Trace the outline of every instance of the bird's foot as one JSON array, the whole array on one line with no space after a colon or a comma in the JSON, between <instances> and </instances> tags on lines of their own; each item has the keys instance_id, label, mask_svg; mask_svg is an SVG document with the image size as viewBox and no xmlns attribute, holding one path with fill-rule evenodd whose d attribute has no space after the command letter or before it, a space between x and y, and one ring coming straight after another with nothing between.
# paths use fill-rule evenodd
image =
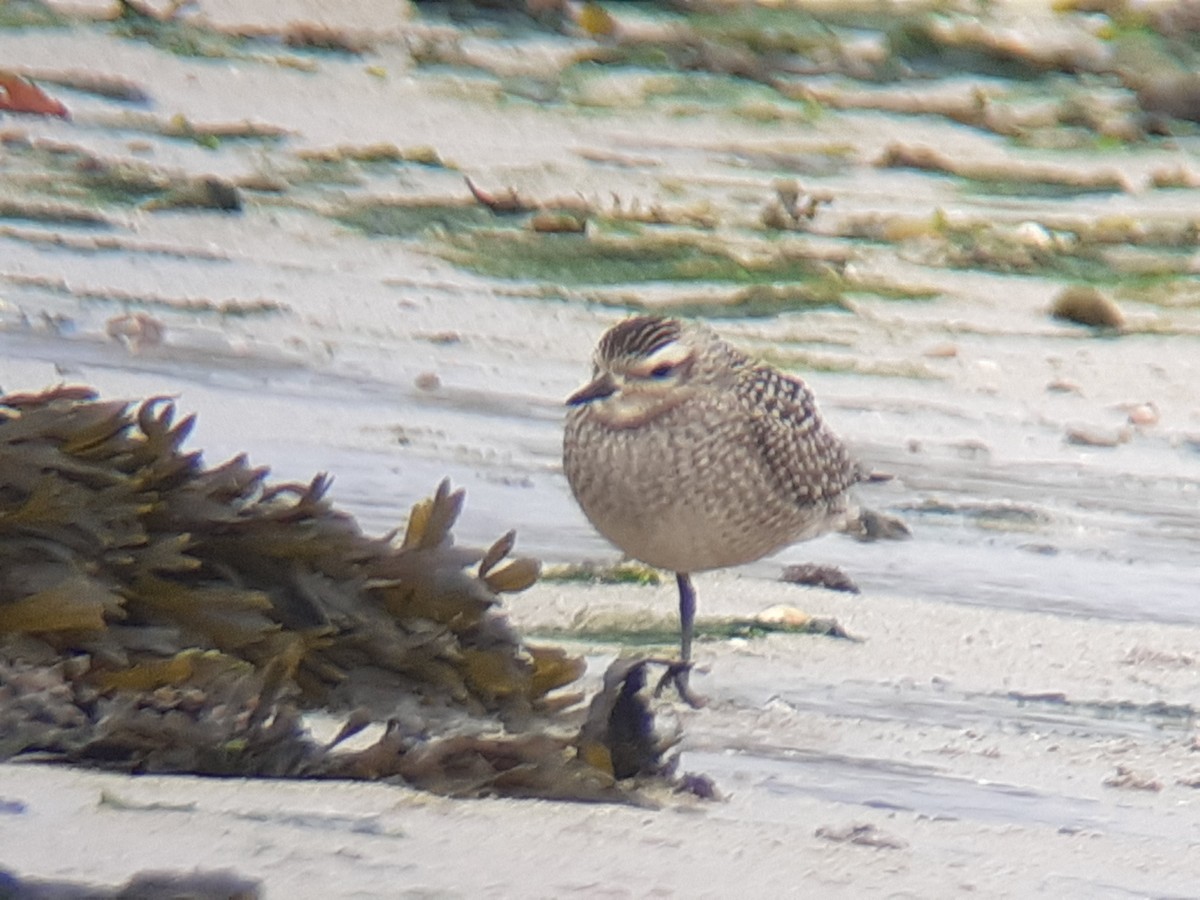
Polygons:
<instances>
[{"instance_id":1,"label":"bird's foot","mask_svg":"<svg viewBox=\"0 0 1200 900\"><path fill-rule=\"evenodd\" d=\"M707 703L707 699L694 693L689 687L689 677L694 664L690 661L680 660L660 660L667 668L657 684L654 694L657 699L668 685L673 685L682 700L694 709L703 708Z\"/></svg>"}]
</instances>

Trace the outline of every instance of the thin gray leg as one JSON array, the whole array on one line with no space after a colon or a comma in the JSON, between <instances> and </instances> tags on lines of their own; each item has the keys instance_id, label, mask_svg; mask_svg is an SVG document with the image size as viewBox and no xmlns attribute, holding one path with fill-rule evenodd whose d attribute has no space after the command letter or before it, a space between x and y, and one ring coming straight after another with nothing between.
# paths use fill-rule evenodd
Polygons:
<instances>
[{"instance_id":1,"label":"thin gray leg","mask_svg":"<svg viewBox=\"0 0 1200 900\"><path fill-rule=\"evenodd\" d=\"M679 608L681 628L681 658L684 663L690 662L693 637L695 610L695 592L688 573L676 573L679 596Z\"/></svg>"},{"instance_id":2,"label":"thin gray leg","mask_svg":"<svg viewBox=\"0 0 1200 900\"><path fill-rule=\"evenodd\" d=\"M659 683L656 694L661 693L665 684L673 683L682 700L694 708L699 708L705 704L705 700L692 692L689 685L689 679L691 668L691 653L693 638L695 610L695 592L688 573L676 573L679 592L679 602L681 633L681 660L670 664Z\"/></svg>"}]
</instances>

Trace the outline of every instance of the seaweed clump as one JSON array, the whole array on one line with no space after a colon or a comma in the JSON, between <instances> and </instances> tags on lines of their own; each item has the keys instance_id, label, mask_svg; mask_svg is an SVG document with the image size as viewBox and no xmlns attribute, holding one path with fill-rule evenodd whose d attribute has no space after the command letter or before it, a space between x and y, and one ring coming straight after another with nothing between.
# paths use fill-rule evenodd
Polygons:
<instances>
[{"instance_id":1,"label":"seaweed clump","mask_svg":"<svg viewBox=\"0 0 1200 900\"><path fill-rule=\"evenodd\" d=\"M444 482L433 497L415 504L404 534L371 538L325 498L330 479L320 474L307 484L273 484L242 455L208 469L197 452L181 449L195 418L176 419L175 404L161 396L135 404L99 400L89 388L64 387L41 393L0 397L0 760L27 753L136 771L354 778L399 777L417 786L454 794L507 793L596 799L611 795L615 778L581 758L562 710L580 697L549 695L582 675L583 663L558 649L528 646L495 610L500 593L525 589L538 578L537 561L510 557L516 536L510 531L484 552L456 547L450 534L464 497ZM302 712L317 709L349 711L343 732L329 744L319 744L307 733ZM381 737L365 750L343 751L339 742L376 720L388 721Z\"/></svg>"}]
</instances>

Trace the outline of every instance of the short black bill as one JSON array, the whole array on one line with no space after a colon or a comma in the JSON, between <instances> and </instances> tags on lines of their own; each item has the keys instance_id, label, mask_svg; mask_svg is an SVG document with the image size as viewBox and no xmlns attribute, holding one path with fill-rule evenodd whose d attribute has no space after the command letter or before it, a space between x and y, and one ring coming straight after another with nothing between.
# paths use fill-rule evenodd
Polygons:
<instances>
[{"instance_id":1,"label":"short black bill","mask_svg":"<svg viewBox=\"0 0 1200 900\"><path fill-rule=\"evenodd\" d=\"M611 375L605 374L597 377L570 396L566 401L567 406L577 406L597 400L607 398L617 391L617 385Z\"/></svg>"}]
</instances>

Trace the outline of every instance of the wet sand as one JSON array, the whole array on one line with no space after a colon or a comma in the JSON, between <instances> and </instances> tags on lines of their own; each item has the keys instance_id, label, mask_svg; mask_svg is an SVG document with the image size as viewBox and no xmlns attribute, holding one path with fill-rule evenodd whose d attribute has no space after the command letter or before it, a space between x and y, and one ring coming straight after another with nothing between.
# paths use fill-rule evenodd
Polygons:
<instances>
[{"instance_id":1,"label":"wet sand","mask_svg":"<svg viewBox=\"0 0 1200 900\"><path fill-rule=\"evenodd\" d=\"M730 337L803 373L831 421L868 463L897 477L862 491L862 502L908 520L912 541L869 544L828 536L741 570L698 579L700 615L751 615L779 603L835 618L862 642L785 635L700 644L696 687L712 700L704 710L669 708L683 729L681 768L712 775L725 799L656 796L657 810L501 800L453 801L382 785L131 778L23 763L0 765L0 864L25 876L117 883L144 869L231 868L264 881L268 896L869 896L1195 896L1200 870L1193 846L1200 813L1194 698L1200 670L1200 608L1195 604L1199 318L1186 293L1167 304L1141 292L1120 295L1131 331L1098 335L1047 316L1063 278L944 265L920 242L900 246L848 237L855 215L902 213L996 220L1032 237L1061 220L1161 222L1195 214L1196 189L1031 198L979 193L940 175L874 166L888 141L924 142L965 158L1045 159L1049 154L937 119L846 109L806 122L735 116L704 87L665 108L643 73L601 73L587 106L535 102L509 93L523 73L415 64L396 42L364 58L315 55L314 68L180 57L83 25L63 29L0 32L0 58L35 71L72 64L132 78L152 93L149 113L197 122L264 121L290 131L279 144L224 143L217 150L133 127L127 109L89 95L65 93L73 121L5 118L2 125L34 147L67 144L109 158L234 179L295 170L298 152L347 144L429 145L457 167L363 169L351 184L297 182L282 196L248 190L242 214L105 205L107 249L85 228L6 219L0 241L0 387L30 391L61 380L90 382L111 398L172 394L199 419L192 441L212 464L243 450L285 480L333 472L333 499L375 534L391 529L444 474L469 492L458 539L478 544L515 525L521 550L551 561L615 560L572 503L558 465L562 400L586 375L593 341L624 309L607 305L625 294L669 299L694 285L635 284L551 292L538 280L491 278L446 261L436 241L369 236L335 219L340 203L414 196L465 196L464 173L496 190L712 207L722 240L738 244L780 177L830 143L850 146L849 163L800 176L837 198L813 223L813 245L849 249L856 270L938 290L921 301L855 294L845 306L715 322ZM569 627L589 615L674 617L673 589L542 584L511 601L511 616L525 630ZM1191 163L1196 137L1096 154L1073 149L1053 158L1078 168L1115 163L1140 186L1155 166ZM778 584L780 566L803 561L839 564L864 590L854 597ZM135 345L107 334L113 317L146 311L167 328L162 344ZM277 314L221 315L183 301L279 303ZM385 30L403 27L368 4L345 8L344 20ZM578 642L594 680L620 646ZM42 177L12 144L10 186ZM471 52L499 54L507 42L490 33L467 39ZM533 37L523 49L559 53L563 41ZM203 3L219 21L249 14ZM1073 442L1081 428L1113 446ZM1130 421L1149 402L1155 420Z\"/></svg>"},{"instance_id":2,"label":"wet sand","mask_svg":"<svg viewBox=\"0 0 1200 900\"><path fill-rule=\"evenodd\" d=\"M27 875L118 883L140 869L230 868L264 882L268 896L777 896L801 892L832 896L1191 896L1200 873L1193 846L1200 813L1195 799L1200 770L1192 728L1196 627L1108 622L946 605L897 594L846 597L733 575L700 578L701 606L712 614L733 614L784 602L836 618L862 642L778 634L764 639L700 644L696 687L711 699L702 711L675 707L684 735L681 769L712 775L725 797L715 802L658 793L656 809L512 800L457 801L420 794L399 786L120 776L15 763L0 767L4 862ZM513 601L512 617L527 629L568 624L581 613L604 615L648 608L671 614L671 588L540 586ZM593 674L613 651L589 646Z\"/></svg>"}]
</instances>

